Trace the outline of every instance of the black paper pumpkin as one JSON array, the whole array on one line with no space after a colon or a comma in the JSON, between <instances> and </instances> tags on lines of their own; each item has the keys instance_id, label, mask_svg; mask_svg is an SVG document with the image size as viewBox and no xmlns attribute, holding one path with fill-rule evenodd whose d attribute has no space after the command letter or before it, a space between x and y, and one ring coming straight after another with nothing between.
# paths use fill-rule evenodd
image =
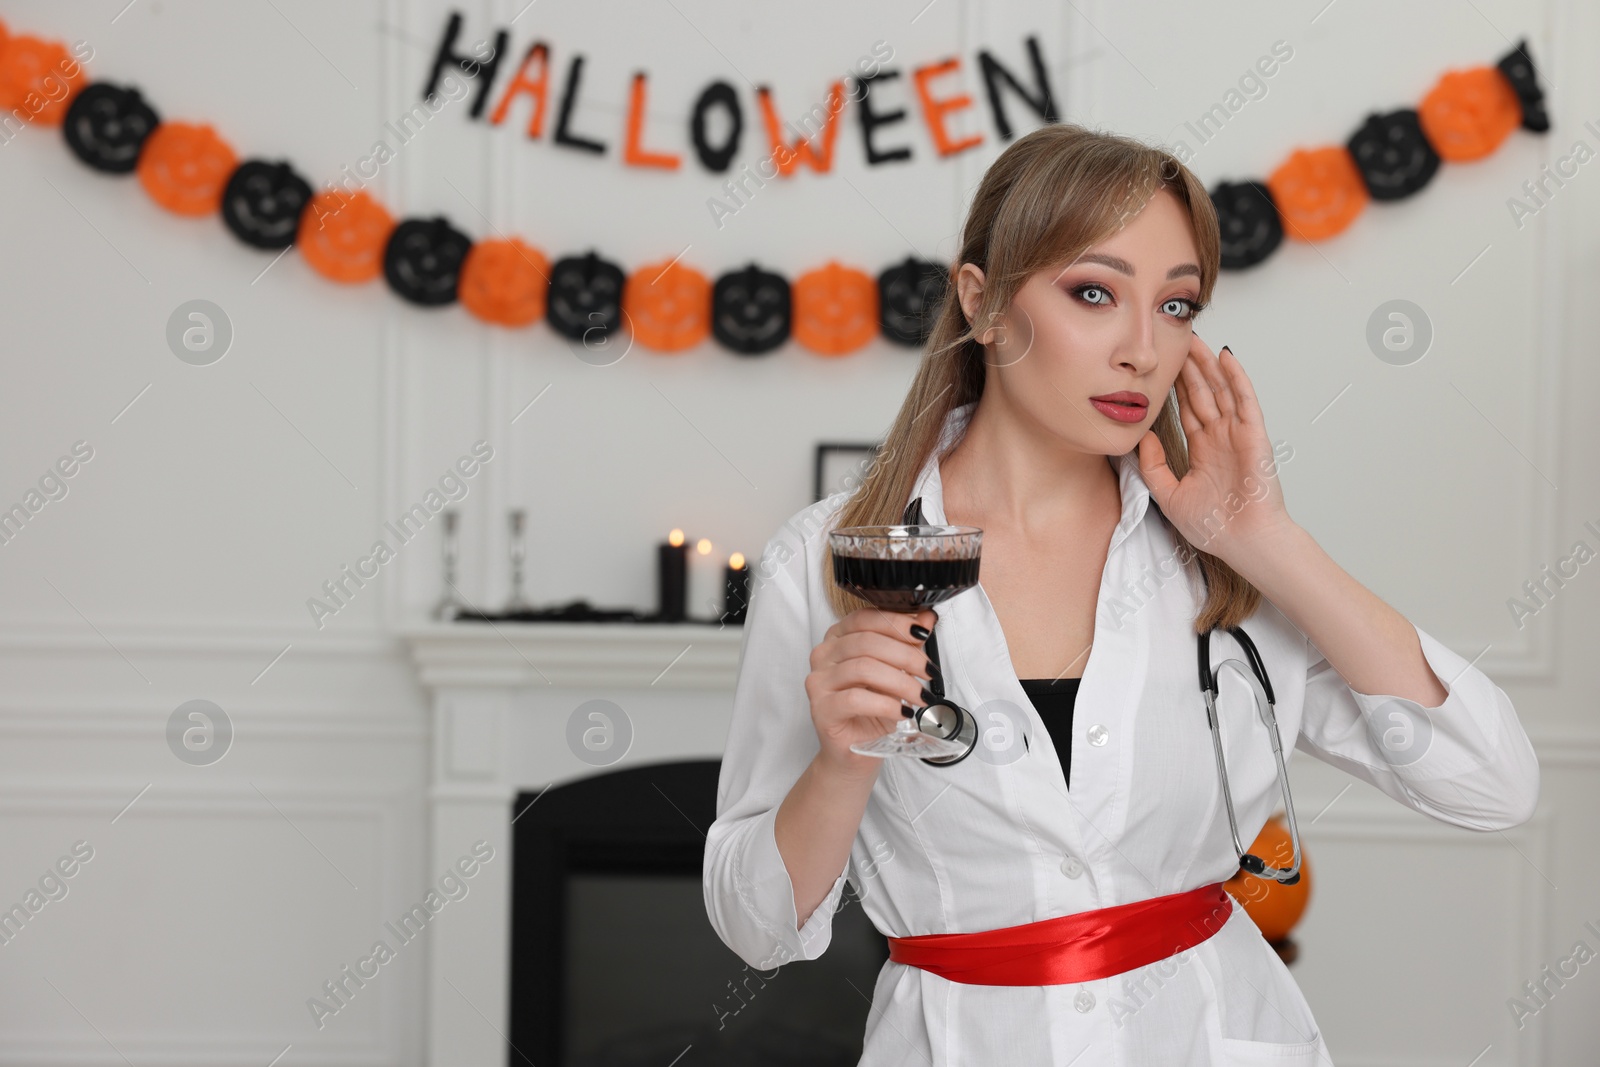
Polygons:
<instances>
[{"instance_id":1,"label":"black paper pumpkin","mask_svg":"<svg viewBox=\"0 0 1600 1067\"><path fill-rule=\"evenodd\" d=\"M285 162L273 163L261 160L247 160L239 165L230 177L223 191L221 212L225 227L243 242L257 248L275 250L286 248L294 243L302 216L312 197L312 187Z\"/></svg>"},{"instance_id":2,"label":"black paper pumpkin","mask_svg":"<svg viewBox=\"0 0 1600 1067\"><path fill-rule=\"evenodd\" d=\"M63 132L70 150L86 165L106 173L130 173L134 171L144 142L159 124L159 117L134 88L124 88L105 82L96 82L85 87L74 96L65 116Z\"/></svg>"},{"instance_id":3,"label":"black paper pumpkin","mask_svg":"<svg viewBox=\"0 0 1600 1067\"><path fill-rule=\"evenodd\" d=\"M558 333L574 341L598 341L622 325L621 301L625 279L622 268L591 251L583 256L563 257L551 267L545 318Z\"/></svg>"},{"instance_id":4,"label":"black paper pumpkin","mask_svg":"<svg viewBox=\"0 0 1600 1067\"><path fill-rule=\"evenodd\" d=\"M1224 269L1244 269L1263 261L1280 245L1284 237L1282 221L1268 187L1260 181L1248 180L1240 182L1221 182L1210 194L1218 219L1221 247L1220 266Z\"/></svg>"},{"instance_id":5,"label":"black paper pumpkin","mask_svg":"<svg viewBox=\"0 0 1600 1067\"><path fill-rule=\"evenodd\" d=\"M429 219L407 219L396 226L386 245L383 264L384 276L390 287L401 298L420 306L441 306L457 300L459 278L463 262L472 244L470 237L452 227L444 217Z\"/></svg>"},{"instance_id":6,"label":"black paper pumpkin","mask_svg":"<svg viewBox=\"0 0 1600 1067\"><path fill-rule=\"evenodd\" d=\"M740 355L755 355L767 353L783 344L790 336L792 321L792 302L789 282L782 275L762 270L752 263L744 269L725 273L715 283L712 302L712 332L719 343Z\"/></svg>"},{"instance_id":7,"label":"black paper pumpkin","mask_svg":"<svg viewBox=\"0 0 1600 1067\"><path fill-rule=\"evenodd\" d=\"M1527 49L1527 40L1524 36L1517 46L1497 63L1497 67L1508 80L1520 101L1523 114L1522 127L1530 131L1543 133L1549 131L1550 123L1544 100L1544 94L1537 80L1537 73Z\"/></svg>"},{"instance_id":8,"label":"black paper pumpkin","mask_svg":"<svg viewBox=\"0 0 1600 1067\"><path fill-rule=\"evenodd\" d=\"M937 263L909 257L902 262L887 268L878 276L880 322L882 334L888 339L905 346L921 346L931 333L949 282L947 268Z\"/></svg>"},{"instance_id":9,"label":"black paper pumpkin","mask_svg":"<svg viewBox=\"0 0 1600 1067\"><path fill-rule=\"evenodd\" d=\"M1398 200L1420 191L1437 173L1442 160L1424 135L1416 109L1403 108L1386 114L1370 113L1364 124L1348 139L1347 147L1372 198L1378 201Z\"/></svg>"}]
</instances>

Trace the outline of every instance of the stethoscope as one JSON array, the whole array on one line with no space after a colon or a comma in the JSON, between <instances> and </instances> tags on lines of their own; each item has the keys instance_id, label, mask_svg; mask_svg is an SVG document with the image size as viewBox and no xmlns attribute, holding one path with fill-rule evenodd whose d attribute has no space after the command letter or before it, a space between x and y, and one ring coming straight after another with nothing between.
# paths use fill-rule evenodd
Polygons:
<instances>
[{"instance_id":1,"label":"stethoscope","mask_svg":"<svg viewBox=\"0 0 1600 1067\"><path fill-rule=\"evenodd\" d=\"M1230 831L1241 869L1263 879L1291 886L1299 881L1303 856L1274 707L1275 698L1268 673L1254 641L1239 627L1226 628L1244 650L1248 663L1235 658L1225 659L1213 669L1210 665L1210 630L1196 635L1199 679ZM1219 673L1232 668L1251 688L1258 714L1270 738L1292 846L1291 866L1275 867L1247 851L1240 837L1222 745L1216 702L1219 692ZM962 751L951 756L921 758L930 765L950 766L968 757L976 746L978 731L975 717L945 694L936 634L931 634L925 643L927 656L934 668L928 687L936 699L913 714L920 731L961 744ZM902 525L925 524L919 496L906 508Z\"/></svg>"}]
</instances>

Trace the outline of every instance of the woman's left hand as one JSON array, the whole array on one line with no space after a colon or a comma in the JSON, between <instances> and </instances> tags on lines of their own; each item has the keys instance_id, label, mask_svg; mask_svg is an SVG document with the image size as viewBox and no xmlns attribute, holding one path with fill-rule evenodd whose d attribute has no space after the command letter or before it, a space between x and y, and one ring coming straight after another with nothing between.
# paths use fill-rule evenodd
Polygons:
<instances>
[{"instance_id":1,"label":"woman's left hand","mask_svg":"<svg viewBox=\"0 0 1600 1067\"><path fill-rule=\"evenodd\" d=\"M1153 429L1139 443L1139 463L1143 476L1161 510L1194 546L1231 564L1294 525L1285 509L1260 405L1242 366L1225 345L1220 358L1195 334L1176 385L1181 423L1187 437L1191 469L1179 480L1168 466L1164 449Z\"/></svg>"}]
</instances>

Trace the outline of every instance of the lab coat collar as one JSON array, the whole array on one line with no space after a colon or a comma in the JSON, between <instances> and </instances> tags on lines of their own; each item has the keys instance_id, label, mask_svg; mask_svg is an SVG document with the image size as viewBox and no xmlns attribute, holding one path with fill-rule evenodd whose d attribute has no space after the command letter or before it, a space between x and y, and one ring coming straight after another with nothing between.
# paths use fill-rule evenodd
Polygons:
<instances>
[{"instance_id":1,"label":"lab coat collar","mask_svg":"<svg viewBox=\"0 0 1600 1067\"><path fill-rule=\"evenodd\" d=\"M938 445L925 462L906 504L921 496L924 520L930 524L947 524L944 510L939 461L960 439L978 403L974 401L954 408L946 417ZM1114 549L1142 520L1152 502L1152 496L1139 468L1137 446L1124 454L1108 457L1117 470L1122 506L1120 520L1112 535L1110 549Z\"/></svg>"}]
</instances>

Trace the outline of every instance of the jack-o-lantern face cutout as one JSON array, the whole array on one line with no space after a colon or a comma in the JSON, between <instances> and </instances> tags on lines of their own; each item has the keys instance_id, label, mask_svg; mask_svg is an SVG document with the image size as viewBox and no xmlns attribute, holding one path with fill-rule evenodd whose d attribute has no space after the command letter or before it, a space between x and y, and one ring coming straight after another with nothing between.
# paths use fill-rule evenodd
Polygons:
<instances>
[{"instance_id":1,"label":"jack-o-lantern face cutout","mask_svg":"<svg viewBox=\"0 0 1600 1067\"><path fill-rule=\"evenodd\" d=\"M257 248L272 250L286 248L293 244L298 233L301 217L312 197L311 186L285 162L273 163L257 160L249 160L241 164L229 179L223 193L222 216L226 227L243 242Z\"/></svg>"},{"instance_id":2,"label":"jack-o-lantern face cutout","mask_svg":"<svg viewBox=\"0 0 1600 1067\"><path fill-rule=\"evenodd\" d=\"M1506 54L1497 64L1497 69L1505 76L1519 100L1522 110L1522 128L1541 133L1549 131L1550 122L1545 104L1543 91L1538 82L1536 69L1527 50L1527 38L1522 38L1514 49Z\"/></svg>"},{"instance_id":3,"label":"jack-o-lantern face cutout","mask_svg":"<svg viewBox=\"0 0 1600 1067\"><path fill-rule=\"evenodd\" d=\"M208 125L166 122L159 125L146 141L136 166L139 182L156 203L174 213L195 216L210 214L219 209L226 183L236 168L237 159L231 147Z\"/></svg>"},{"instance_id":4,"label":"jack-o-lantern face cutout","mask_svg":"<svg viewBox=\"0 0 1600 1067\"><path fill-rule=\"evenodd\" d=\"M106 82L98 82L89 85L75 95L66 115L63 133L70 150L87 166L106 173L132 173L144 143L160 123L159 116L143 99L136 89L119 87Z\"/></svg>"},{"instance_id":5,"label":"jack-o-lantern face cutout","mask_svg":"<svg viewBox=\"0 0 1600 1067\"><path fill-rule=\"evenodd\" d=\"M864 272L831 261L824 266L802 275L793 285L793 333L796 340L819 355L836 356L854 351L869 342L879 331L878 288L875 280Z\"/></svg>"},{"instance_id":6,"label":"jack-o-lantern face cutout","mask_svg":"<svg viewBox=\"0 0 1600 1067\"><path fill-rule=\"evenodd\" d=\"M483 241L473 245L462 267L458 298L470 313L485 321L513 327L530 324L544 314L550 271L549 261L542 253L516 238Z\"/></svg>"},{"instance_id":7,"label":"jack-o-lantern face cutout","mask_svg":"<svg viewBox=\"0 0 1600 1067\"><path fill-rule=\"evenodd\" d=\"M789 282L779 274L761 270L752 262L746 269L725 273L717 279L712 296L712 333L720 344L741 355L759 355L776 349L788 339L791 329L791 294Z\"/></svg>"},{"instance_id":8,"label":"jack-o-lantern face cutout","mask_svg":"<svg viewBox=\"0 0 1600 1067\"><path fill-rule=\"evenodd\" d=\"M335 188L315 196L302 216L296 243L301 257L321 275L335 281L352 284L370 281L382 272L386 247L396 224L391 215L364 190L351 194Z\"/></svg>"},{"instance_id":9,"label":"jack-o-lantern face cutout","mask_svg":"<svg viewBox=\"0 0 1600 1067\"><path fill-rule=\"evenodd\" d=\"M1362 211L1370 198L1360 174L1348 150L1343 145L1312 150L1298 149L1267 180L1288 235L1302 241L1316 241L1334 236L1346 229Z\"/></svg>"},{"instance_id":10,"label":"jack-o-lantern face cutout","mask_svg":"<svg viewBox=\"0 0 1600 1067\"><path fill-rule=\"evenodd\" d=\"M550 326L563 336L576 341L599 341L617 329L623 320L621 303L625 282L623 269L592 252L580 257L565 257L557 261L551 269L546 308L546 318Z\"/></svg>"},{"instance_id":11,"label":"jack-o-lantern face cutout","mask_svg":"<svg viewBox=\"0 0 1600 1067\"><path fill-rule=\"evenodd\" d=\"M923 344L931 332L948 284L948 273L945 267L937 263L909 257L901 263L885 269L878 277L878 288L881 331L886 338L901 345L918 346Z\"/></svg>"},{"instance_id":12,"label":"jack-o-lantern face cutout","mask_svg":"<svg viewBox=\"0 0 1600 1067\"><path fill-rule=\"evenodd\" d=\"M656 351L678 352L697 344L708 335L710 324L711 284L703 274L679 262L647 264L635 271L625 282L623 309L633 336L641 344Z\"/></svg>"},{"instance_id":13,"label":"jack-o-lantern face cutout","mask_svg":"<svg viewBox=\"0 0 1600 1067\"><path fill-rule=\"evenodd\" d=\"M416 305L429 307L447 305L457 299L461 267L471 247L471 237L453 228L443 216L430 219L409 219L401 222L390 236L384 254L384 276L391 289L400 297Z\"/></svg>"},{"instance_id":14,"label":"jack-o-lantern face cutout","mask_svg":"<svg viewBox=\"0 0 1600 1067\"><path fill-rule=\"evenodd\" d=\"M1246 269L1263 261L1277 249L1284 236L1283 224L1269 188L1259 181L1248 180L1239 182L1222 182L1209 193L1218 219L1220 243L1220 268L1230 270Z\"/></svg>"},{"instance_id":15,"label":"jack-o-lantern face cutout","mask_svg":"<svg viewBox=\"0 0 1600 1067\"><path fill-rule=\"evenodd\" d=\"M1419 191L1437 174L1441 159L1424 137L1416 110L1407 108L1394 111L1386 115L1370 114L1364 124L1346 143L1372 199L1382 201L1399 200Z\"/></svg>"},{"instance_id":16,"label":"jack-o-lantern face cutout","mask_svg":"<svg viewBox=\"0 0 1600 1067\"><path fill-rule=\"evenodd\" d=\"M1418 109L1422 128L1437 153L1445 160L1452 162L1469 162L1490 155L1523 120L1522 104L1508 79L1497 68L1481 67L1446 73L1427 94Z\"/></svg>"},{"instance_id":17,"label":"jack-o-lantern face cutout","mask_svg":"<svg viewBox=\"0 0 1600 1067\"><path fill-rule=\"evenodd\" d=\"M56 127L63 122L72 98L86 84L87 78L82 67L61 44L26 35L0 38L0 106L10 117Z\"/></svg>"}]
</instances>

